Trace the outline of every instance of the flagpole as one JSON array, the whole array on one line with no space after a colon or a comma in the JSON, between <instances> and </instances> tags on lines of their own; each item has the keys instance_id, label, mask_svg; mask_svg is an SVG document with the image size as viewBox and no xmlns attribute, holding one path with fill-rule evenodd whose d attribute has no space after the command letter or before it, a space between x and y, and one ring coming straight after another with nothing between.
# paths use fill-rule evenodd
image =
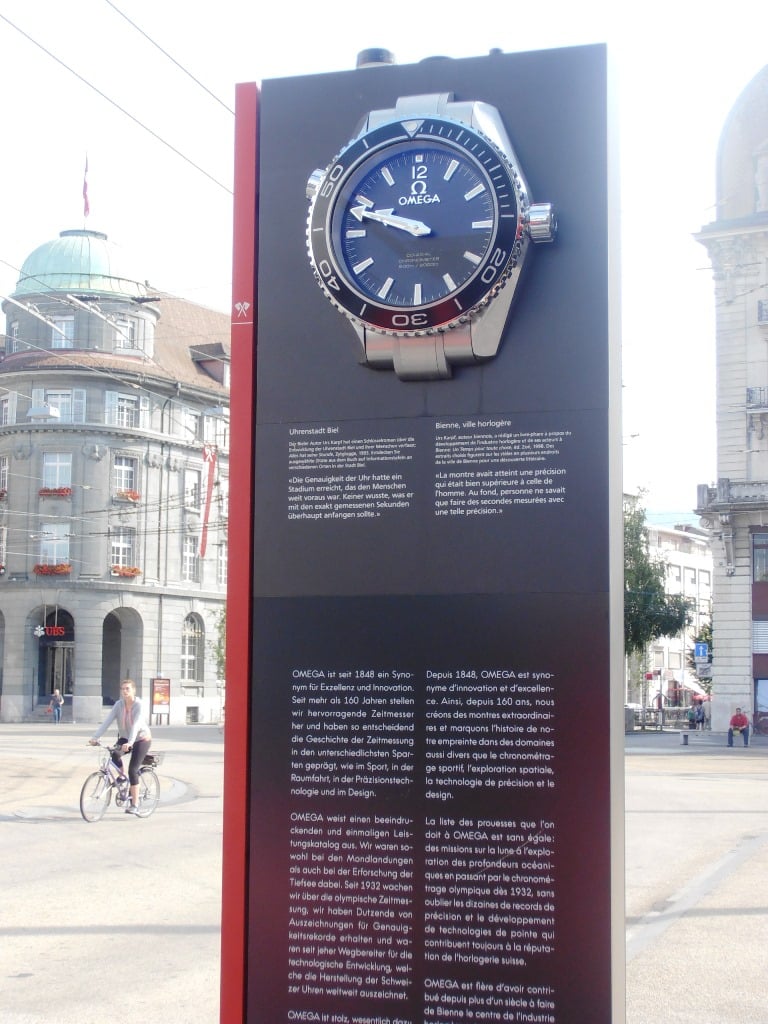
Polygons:
<instances>
[{"instance_id":1,"label":"flagpole","mask_svg":"<svg viewBox=\"0 0 768 1024\"><path fill-rule=\"evenodd\" d=\"M88 193L88 183L87 179L88 171L88 157L86 152L82 191L83 201L83 211L84 221L89 215L90 211L90 207Z\"/></svg>"}]
</instances>

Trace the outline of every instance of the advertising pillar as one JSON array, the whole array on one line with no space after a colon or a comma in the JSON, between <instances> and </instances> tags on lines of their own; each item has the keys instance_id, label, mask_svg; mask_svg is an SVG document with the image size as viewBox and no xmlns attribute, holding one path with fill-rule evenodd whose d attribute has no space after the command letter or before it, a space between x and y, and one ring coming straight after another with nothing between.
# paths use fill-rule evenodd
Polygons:
<instances>
[{"instance_id":1,"label":"advertising pillar","mask_svg":"<svg viewBox=\"0 0 768 1024\"><path fill-rule=\"evenodd\" d=\"M243 1018L250 1022L312 1021L369 1024L618 1021L622 981L621 798L614 739L623 726L612 710L611 681L621 626L611 585L620 481L612 472L618 405L611 319L608 105L604 48L581 48L372 68L264 82L259 101L257 295L254 403L252 564L239 569L233 589L252 612L248 682L248 774L236 792L245 807L245 935L225 923L225 949L243 954Z\"/></svg>"}]
</instances>

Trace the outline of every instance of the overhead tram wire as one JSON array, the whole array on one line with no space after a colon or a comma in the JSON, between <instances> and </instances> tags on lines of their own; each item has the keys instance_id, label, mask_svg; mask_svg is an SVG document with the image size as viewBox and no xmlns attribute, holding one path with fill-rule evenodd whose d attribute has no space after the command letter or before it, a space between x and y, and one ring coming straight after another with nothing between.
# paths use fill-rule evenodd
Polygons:
<instances>
[{"instance_id":1,"label":"overhead tram wire","mask_svg":"<svg viewBox=\"0 0 768 1024\"><path fill-rule=\"evenodd\" d=\"M172 526L150 526L145 529L141 529L141 535L152 540L158 536L179 536L188 535L188 529L182 524ZM104 529L83 531L79 534L69 534L68 537L77 537L82 540L109 537L115 533L116 527L108 526ZM78 517L62 516L57 518L48 517L44 518L40 525L40 530L44 531L46 525L58 523L68 524L74 527L78 526L80 521ZM222 518L209 521L208 528L210 532L225 530L227 525L227 519ZM28 532L28 527L23 525L20 527L14 526L13 529L22 533ZM105 514L110 510L94 510L92 516ZM170 507L168 511L175 511L175 507ZM28 513L25 520L29 522L30 517ZM15 554L22 553L16 550Z\"/></svg>"},{"instance_id":2,"label":"overhead tram wire","mask_svg":"<svg viewBox=\"0 0 768 1024\"><path fill-rule=\"evenodd\" d=\"M99 498L98 505L81 514L58 512L39 512L32 513L41 521L81 523L89 523L94 515L99 515L111 512L121 512L127 510L125 506L119 508L109 497L105 503ZM199 506L190 504L189 495L180 491L172 497L141 501L132 510L150 514L166 508L172 511ZM218 492L212 499L211 507L216 509L216 523L226 522L228 517L222 512L220 507L227 495L221 493L220 481L216 482ZM15 519L22 521L30 515L28 511L8 509L4 512L10 522ZM71 488L72 492L83 490L97 494L103 494L104 488L90 485L74 484ZM42 484L42 477L13 473L12 479L22 479L37 484ZM98 530L87 534L97 536L102 535ZM177 529L184 529L181 525Z\"/></svg>"},{"instance_id":3,"label":"overhead tram wire","mask_svg":"<svg viewBox=\"0 0 768 1024\"><path fill-rule=\"evenodd\" d=\"M101 90L86 79L76 71L12 21L5 15L0 12L0 19L20 34L98 95L154 138L165 146L229 195L233 195L233 190L221 182L215 177L132 114Z\"/></svg>"},{"instance_id":4,"label":"overhead tram wire","mask_svg":"<svg viewBox=\"0 0 768 1024\"><path fill-rule=\"evenodd\" d=\"M110 0L104 0L113 10L125 20L151 44L157 49L180 70L229 113L234 116L235 112L222 100L209 89L186 68L181 64L161 46L149 35Z\"/></svg>"},{"instance_id":5,"label":"overhead tram wire","mask_svg":"<svg viewBox=\"0 0 768 1024\"><path fill-rule=\"evenodd\" d=\"M122 378L116 370L106 370L99 367L78 362L68 354L83 350L71 349L49 349L20 338L14 338L17 343L24 345L26 351L36 352L49 357L53 356L62 362L62 368L73 371L86 372L94 376L103 378L122 386L128 392L135 392L152 397L159 401L169 397L166 393L152 388L143 383L131 380L126 376ZM21 398L32 400L30 395L5 386L0 377L0 393L5 394L15 394ZM138 370L134 371L136 377L147 376L146 368L143 373ZM152 367L161 365L153 360L147 360ZM174 385L178 382L168 377L168 383Z\"/></svg>"},{"instance_id":6,"label":"overhead tram wire","mask_svg":"<svg viewBox=\"0 0 768 1024\"><path fill-rule=\"evenodd\" d=\"M104 377L128 389L140 391L159 400L167 398L165 392L156 391L144 384L140 385L126 377L121 377L119 371L115 369L106 370L98 367L85 364L79 365L71 354L81 350L74 349L48 349L22 338L14 338L16 342L24 345L26 350L39 352L48 356L55 356L67 363L67 368L89 372L96 376ZM70 295L63 296L56 292L55 297L56 304L64 304L74 309L87 304L69 301ZM0 390L8 394L13 393L27 399L32 396L5 387L0 383ZM21 269L0 257L0 262L21 275ZM37 312L11 298L14 304L37 316ZM44 286L46 284L38 278L30 277L29 280L34 280ZM158 293L157 299L161 302L166 293ZM155 361L149 360L150 364L160 366ZM87 311L95 316L93 310ZM192 347L189 352L197 351ZM168 298L175 298L171 294ZM43 315L40 319L47 319Z\"/></svg>"},{"instance_id":7,"label":"overhead tram wire","mask_svg":"<svg viewBox=\"0 0 768 1024\"><path fill-rule=\"evenodd\" d=\"M41 293L50 294L55 305L65 304L75 308L86 308L88 312L108 321L111 316L103 314L97 309L93 308L97 303L82 302L70 293L63 293L52 289L42 278L32 275L26 275L25 280L41 285ZM154 301L160 302L165 298L176 299L196 305L200 305L179 295L157 289L147 284L147 287L152 288L152 295L139 301ZM7 298L13 304L18 306L39 319L45 320L38 307L23 304L11 297L0 295L0 302ZM12 270L20 276L24 270L11 262L0 257L0 263ZM117 318L117 313L110 315ZM109 295L105 298L113 298Z\"/></svg>"},{"instance_id":8,"label":"overhead tram wire","mask_svg":"<svg viewBox=\"0 0 768 1024\"><path fill-rule=\"evenodd\" d=\"M118 511L114 505L108 504L103 507L89 509L85 515L19 512L12 510L7 511L9 531L27 532L30 518L36 519L42 532L48 524L64 523L74 527L93 522L94 517L106 515ZM183 496L178 495L169 501L153 501L141 506L141 511L151 515L161 511L175 512L188 506ZM148 526L142 530L142 534L148 537L155 537L159 535L181 535L187 533L187 528L182 522L172 526ZM71 534L85 538L107 537L115 530L114 524L109 524L103 529L83 530L80 535ZM229 518L218 509L216 515L209 522L209 529L214 531L226 528Z\"/></svg>"},{"instance_id":9,"label":"overhead tram wire","mask_svg":"<svg viewBox=\"0 0 768 1024\"><path fill-rule=\"evenodd\" d=\"M121 377L114 371L103 370L95 366L81 365L68 358L68 353L76 350L63 349L59 350L47 349L16 337L15 341L20 342L29 350L42 353L47 356L54 355L67 363L66 369L84 370L95 376L100 376L121 385L129 391L137 391L160 400L167 400L169 396L164 392L154 390L147 386L145 382L139 383ZM199 438L187 438L182 435L173 435L173 440L183 447L194 448L200 444ZM31 395L25 394L15 389L7 388L0 382L0 396L14 394L25 399L31 399ZM160 365L153 362L149 361L154 365Z\"/></svg>"},{"instance_id":10,"label":"overhead tram wire","mask_svg":"<svg viewBox=\"0 0 768 1024\"><path fill-rule=\"evenodd\" d=\"M25 525L12 527L13 534L29 534L31 528L28 524L31 519L37 519L40 523L30 538L36 540L53 538L53 533L43 536L48 525L61 524L76 528L86 517L66 516L55 517L24 513ZM140 534L148 539L153 539L160 535L165 536L180 536L189 535L186 527L182 524L171 526L150 526ZM120 527L109 524L103 529L86 530L79 533L70 533L65 536L70 539L77 539L81 541L98 538L108 538L114 535ZM210 520L208 525L209 533L225 531L227 524L226 516ZM21 555L29 554L27 550L16 550L17 538L12 538L6 550L8 554ZM110 513L110 508L92 510L87 518ZM172 504L167 511L175 511L177 507Z\"/></svg>"}]
</instances>

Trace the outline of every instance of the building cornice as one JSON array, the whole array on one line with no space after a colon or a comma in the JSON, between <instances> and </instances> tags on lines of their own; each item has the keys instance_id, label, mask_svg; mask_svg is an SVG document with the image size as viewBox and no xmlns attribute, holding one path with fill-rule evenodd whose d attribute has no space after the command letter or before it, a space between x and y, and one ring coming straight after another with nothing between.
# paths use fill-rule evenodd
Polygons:
<instances>
[{"instance_id":1,"label":"building cornice","mask_svg":"<svg viewBox=\"0 0 768 1024\"><path fill-rule=\"evenodd\" d=\"M100 424L80 424L51 422L49 423L29 423L0 426L0 443L4 439L28 438L31 444L33 437L43 435L62 437L80 436L92 441L96 436L100 440L111 439L115 448L137 445L145 445L148 441L166 448L173 447L200 453L202 443L198 438L188 439L162 431L125 428ZM228 449L219 447L220 458L225 461L228 459ZM95 454L85 453L95 458Z\"/></svg>"},{"instance_id":2,"label":"building cornice","mask_svg":"<svg viewBox=\"0 0 768 1024\"><path fill-rule=\"evenodd\" d=\"M121 384L127 387L137 386L149 391L158 391L171 397L182 396L205 403L215 399L219 402L229 396L229 389L212 379L203 384L179 381L155 367L151 361L136 357L140 362L139 366L87 353L88 361L66 362L56 353L45 354L50 358L43 358L39 354L15 353L0 360L0 377L13 375L25 376L44 373L50 376L84 376L91 386L99 382L108 385L113 389Z\"/></svg>"},{"instance_id":3,"label":"building cornice","mask_svg":"<svg viewBox=\"0 0 768 1024\"><path fill-rule=\"evenodd\" d=\"M710 226L694 236L696 240L705 246L716 272L722 274L728 273L732 275L737 273L745 278L761 273L761 264L768 252L768 220L764 220L759 224L740 222Z\"/></svg>"}]
</instances>

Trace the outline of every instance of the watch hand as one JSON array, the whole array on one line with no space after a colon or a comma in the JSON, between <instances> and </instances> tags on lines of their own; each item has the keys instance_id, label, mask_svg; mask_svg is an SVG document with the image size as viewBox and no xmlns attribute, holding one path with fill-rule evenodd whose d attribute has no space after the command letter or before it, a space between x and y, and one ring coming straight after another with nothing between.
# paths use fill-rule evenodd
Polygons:
<instances>
[{"instance_id":1,"label":"watch hand","mask_svg":"<svg viewBox=\"0 0 768 1024\"><path fill-rule=\"evenodd\" d=\"M393 214L393 209L383 210L372 210L360 205L350 209L351 214L362 223L364 217L374 220L389 226L401 229L415 236L423 236L431 233L431 229L423 222Z\"/></svg>"}]
</instances>

